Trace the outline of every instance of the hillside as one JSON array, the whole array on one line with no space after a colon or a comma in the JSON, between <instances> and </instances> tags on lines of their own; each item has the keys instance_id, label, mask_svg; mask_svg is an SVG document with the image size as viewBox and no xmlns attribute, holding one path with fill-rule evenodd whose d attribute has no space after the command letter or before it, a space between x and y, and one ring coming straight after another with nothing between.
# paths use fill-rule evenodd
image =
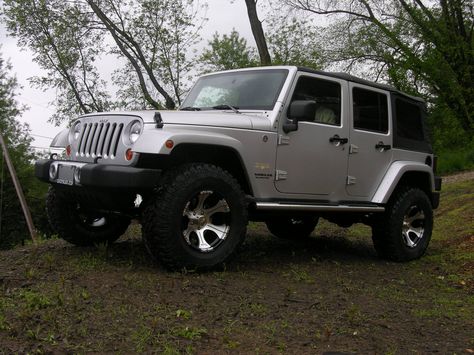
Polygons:
<instances>
[{"instance_id":1,"label":"hillside","mask_svg":"<svg viewBox=\"0 0 474 355\"><path fill-rule=\"evenodd\" d=\"M224 271L200 274L169 273L151 264L139 239L139 229L136 224L116 243L107 248L75 248L60 240L43 241L39 246L28 246L0 253L0 352L11 353L131 353L135 352L158 353L304 353L343 352L401 354L416 352L462 353L474 348L474 179L468 175L466 179L450 179L443 189L440 209L436 211L434 236L426 256L415 262L401 264L382 261L375 256L368 227L359 226L346 230L324 222L318 227L310 241L303 244L282 241L270 236L262 224L251 225L246 243L236 258Z\"/></svg>"}]
</instances>

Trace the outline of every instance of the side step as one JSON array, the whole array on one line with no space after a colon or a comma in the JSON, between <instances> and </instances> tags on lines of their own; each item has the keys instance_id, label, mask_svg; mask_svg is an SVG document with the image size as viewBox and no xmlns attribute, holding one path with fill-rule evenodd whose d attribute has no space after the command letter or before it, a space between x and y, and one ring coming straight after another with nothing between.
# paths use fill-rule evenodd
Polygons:
<instances>
[{"instance_id":1,"label":"side step","mask_svg":"<svg viewBox=\"0 0 474 355\"><path fill-rule=\"evenodd\" d=\"M314 204L291 204L287 203L267 202L257 202L256 205L257 210L278 211L305 211L312 212L310 211L331 212L381 212L385 211L385 208L377 205L336 205Z\"/></svg>"}]
</instances>

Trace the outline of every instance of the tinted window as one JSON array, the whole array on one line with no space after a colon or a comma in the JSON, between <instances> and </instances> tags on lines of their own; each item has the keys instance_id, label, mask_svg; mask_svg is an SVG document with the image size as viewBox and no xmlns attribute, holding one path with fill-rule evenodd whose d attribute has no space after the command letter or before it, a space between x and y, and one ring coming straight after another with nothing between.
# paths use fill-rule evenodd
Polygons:
<instances>
[{"instance_id":1,"label":"tinted window","mask_svg":"<svg viewBox=\"0 0 474 355\"><path fill-rule=\"evenodd\" d=\"M369 90L358 88L354 88L353 91L354 128L384 133L388 133L388 110L387 95Z\"/></svg>"},{"instance_id":2,"label":"tinted window","mask_svg":"<svg viewBox=\"0 0 474 355\"><path fill-rule=\"evenodd\" d=\"M310 100L316 102L315 122L336 125L340 125L341 119L341 87L339 83L305 76L299 78L291 101L300 100Z\"/></svg>"},{"instance_id":3,"label":"tinted window","mask_svg":"<svg viewBox=\"0 0 474 355\"><path fill-rule=\"evenodd\" d=\"M396 120L397 134L399 137L417 140L422 140L424 139L421 110L419 105L400 99L396 99Z\"/></svg>"}]
</instances>

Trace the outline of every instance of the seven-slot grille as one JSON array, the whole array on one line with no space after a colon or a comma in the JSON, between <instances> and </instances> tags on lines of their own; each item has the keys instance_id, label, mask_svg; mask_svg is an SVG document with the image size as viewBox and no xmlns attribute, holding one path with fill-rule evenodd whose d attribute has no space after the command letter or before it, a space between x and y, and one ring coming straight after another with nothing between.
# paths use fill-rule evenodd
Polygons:
<instances>
[{"instance_id":1,"label":"seven-slot grille","mask_svg":"<svg viewBox=\"0 0 474 355\"><path fill-rule=\"evenodd\" d=\"M122 132L124 128L124 123L112 122L93 122L84 124L78 142L79 142L77 147L76 156L87 157L100 157L104 159L114 159L117 155L118 148L121 140Z\"/></svg>"}]
</instances>

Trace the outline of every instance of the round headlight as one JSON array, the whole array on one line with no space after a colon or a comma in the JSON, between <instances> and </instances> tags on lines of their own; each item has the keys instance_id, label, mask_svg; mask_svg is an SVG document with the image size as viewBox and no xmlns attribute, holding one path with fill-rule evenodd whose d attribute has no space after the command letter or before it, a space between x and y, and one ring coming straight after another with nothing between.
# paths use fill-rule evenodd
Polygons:
<instances>
[{"instance_id":1,"label":"round headlight","mask_svg":"<svg viewBox=\"0 0 474 355\"><path fill-rule=\"evenodd\" d=\"M77 140L79 138L81 131L82 126L80 121L77 121L74 125L72 129L72 135L74 140Z\"/></svg>"},{"instance_id":2,"label":"round headlight","mask_svg":"<svg viewBox=\"0 0 474 355\"><path fill-rule=\"evenodd\" d=\"M140 121L136 121L131 125L129 133L129 139L132 144L136 142L138 139L142 131L142 124Z\"/></svg>"}]
</instances>

